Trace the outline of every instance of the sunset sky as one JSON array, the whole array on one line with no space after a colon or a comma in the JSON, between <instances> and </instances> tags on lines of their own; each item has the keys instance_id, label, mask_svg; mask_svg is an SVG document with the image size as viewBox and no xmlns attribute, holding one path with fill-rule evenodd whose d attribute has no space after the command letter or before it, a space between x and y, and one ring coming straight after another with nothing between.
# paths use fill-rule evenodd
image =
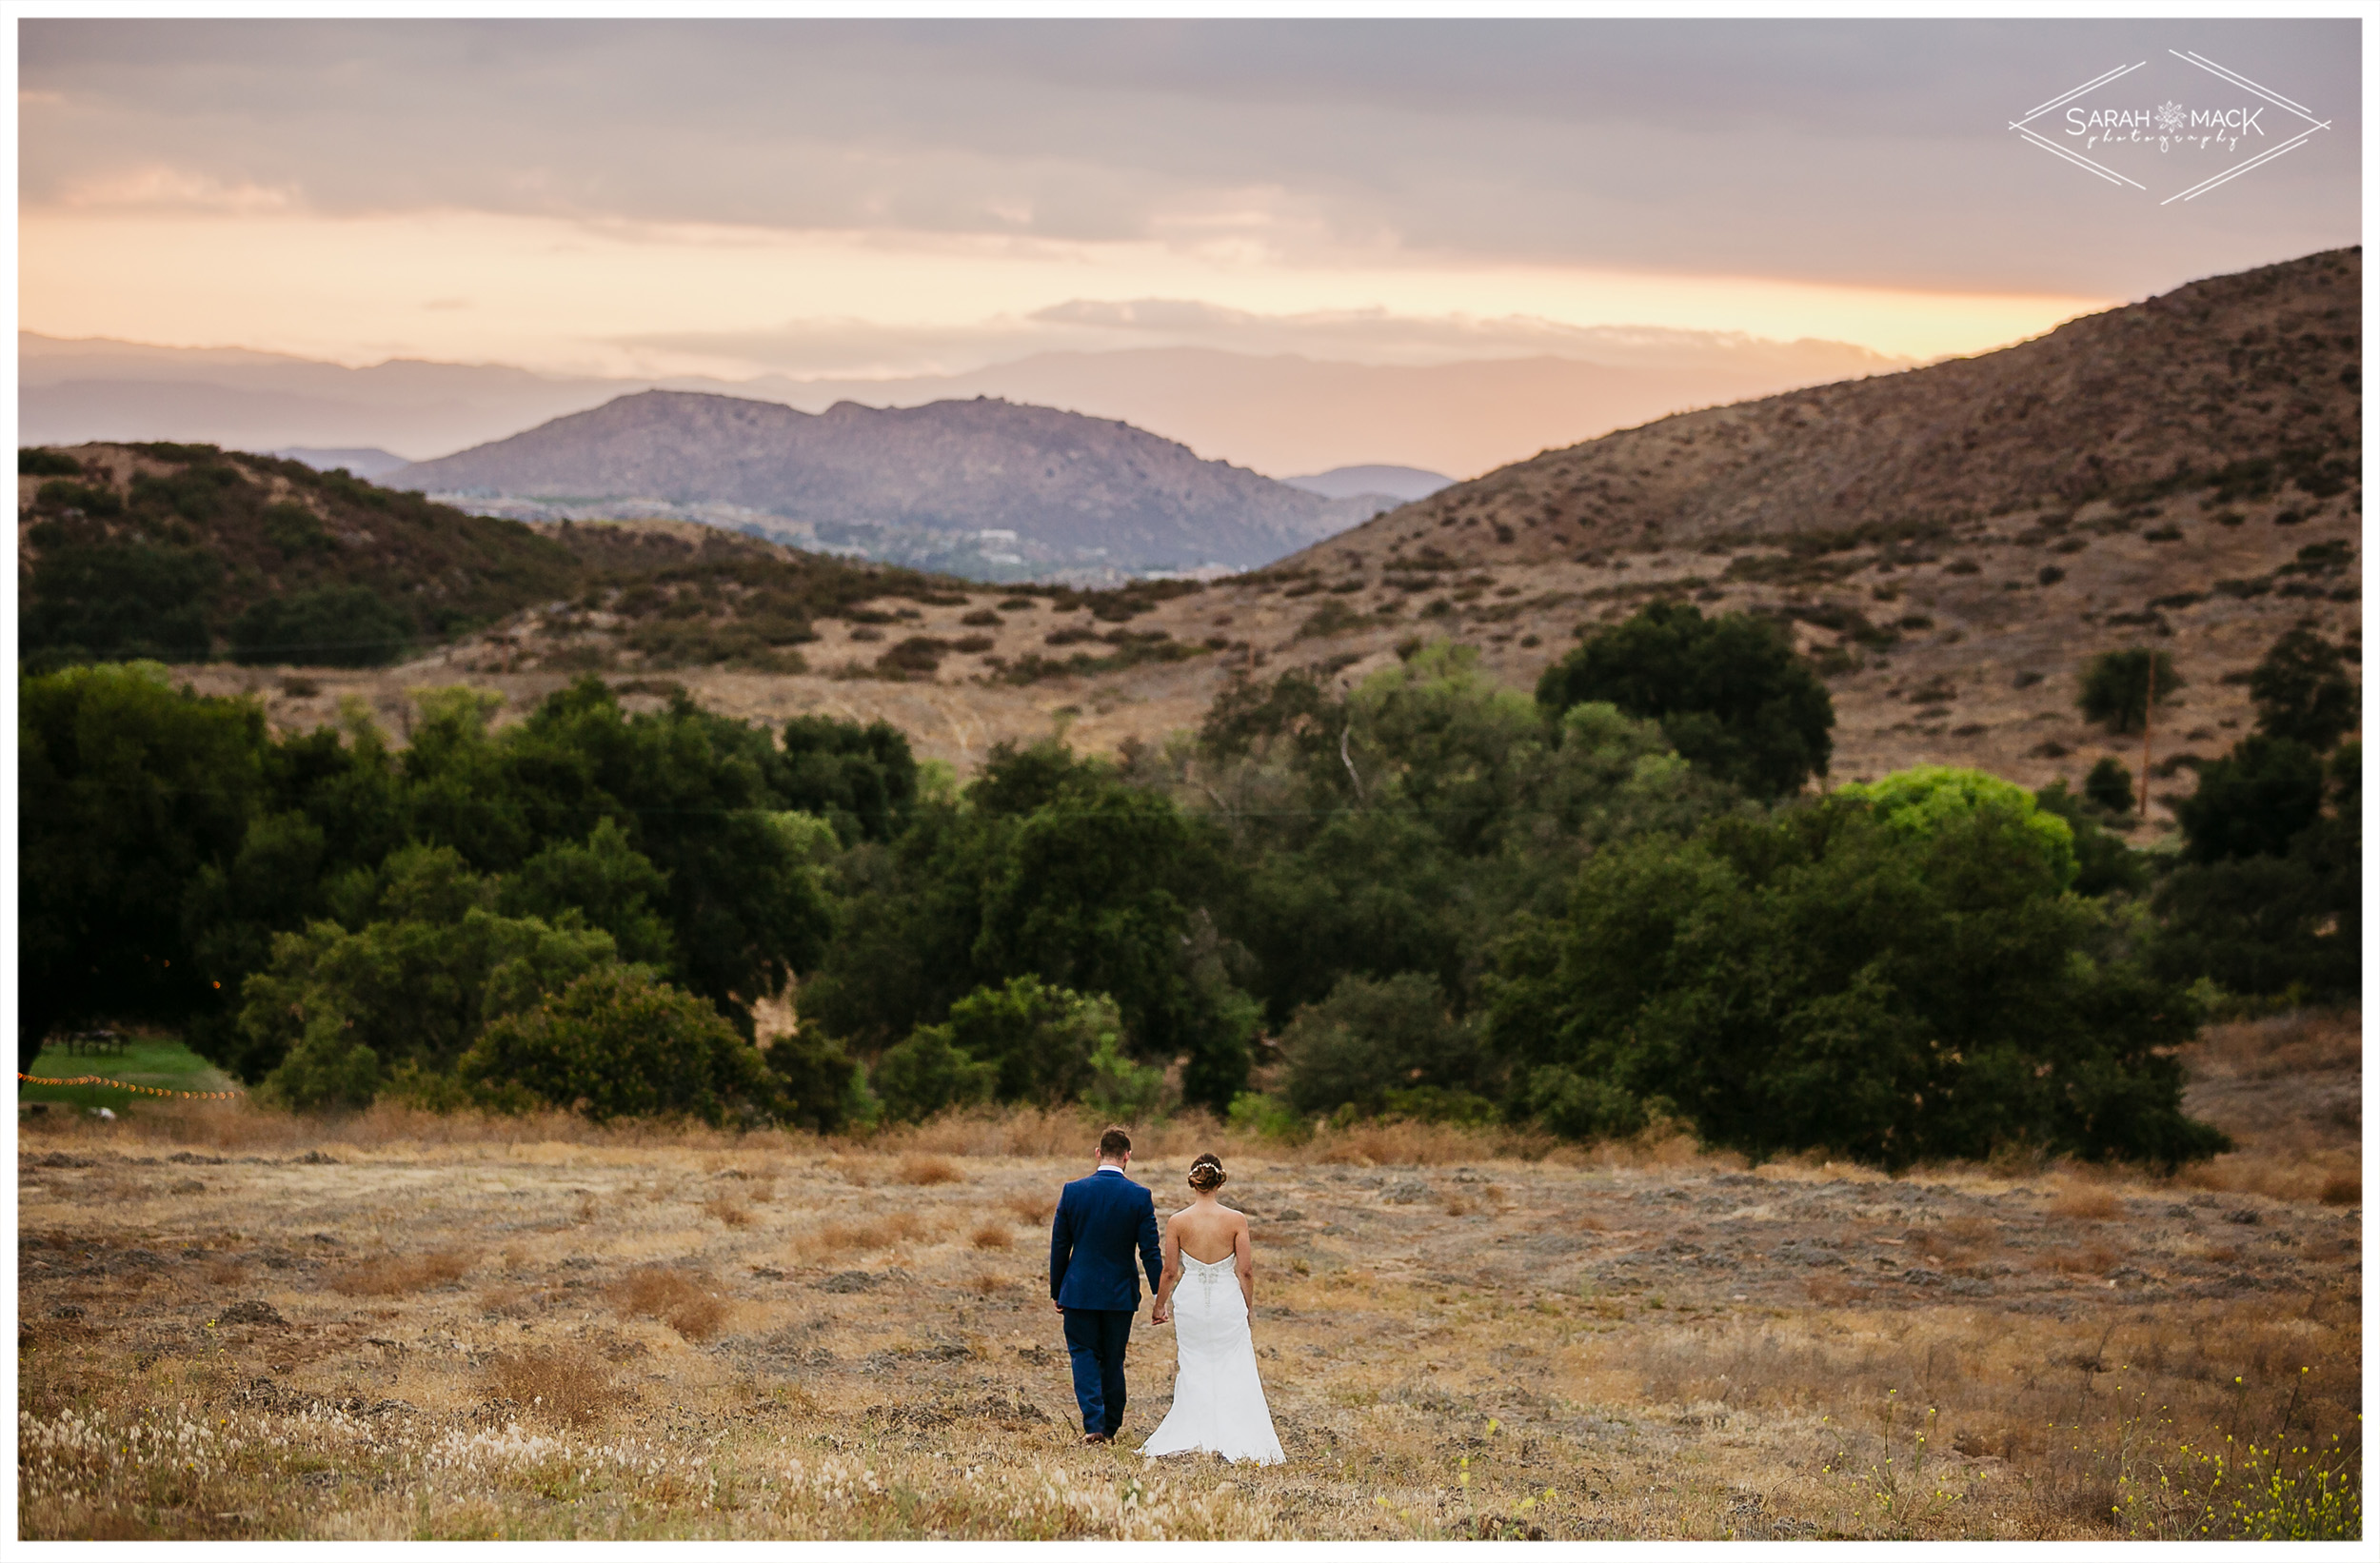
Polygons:
<instances>
[{"instance_id":1,"label":"sunset sky","mask_svg":"<svg viewBox=\"0 0 2380 1563\"><path fill-rule=\"evenodd\" d=\"M266 348L361 365L398 355L604 374L888 375L962 370L1040 350L1190 344L1380 364L1562 352L1581 326L1639 326L1843 340L1915 358L1982 349L2196 278L2359 240L2360 30L2357 22L20 22L20 326L53 335ZM2331 122L2294 152L2186 204L2118 187L2018 140L2008 122L2097 74L2194 49Z\"/></svg>"}]
</instances>

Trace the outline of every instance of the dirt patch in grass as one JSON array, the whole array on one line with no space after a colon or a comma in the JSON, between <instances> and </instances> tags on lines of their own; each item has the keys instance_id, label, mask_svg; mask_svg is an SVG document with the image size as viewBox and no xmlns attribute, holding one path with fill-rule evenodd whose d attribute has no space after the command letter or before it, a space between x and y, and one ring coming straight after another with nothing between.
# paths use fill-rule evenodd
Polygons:
<instances>
[{"instance_id":1,"label":"dirt patch in grass","mask_svg":"<svg viewBox=\"0 0 2380 1563\"><path fill-rule=\"evenodd\" d=\"M390 1255L368 1259L337 1276L330 1283L334 1290L349 1296L402 1296L459 1281L471 1268L467 1257L454 1251L440 1251L423 1254Z\"/></svg>"}]
</instances>

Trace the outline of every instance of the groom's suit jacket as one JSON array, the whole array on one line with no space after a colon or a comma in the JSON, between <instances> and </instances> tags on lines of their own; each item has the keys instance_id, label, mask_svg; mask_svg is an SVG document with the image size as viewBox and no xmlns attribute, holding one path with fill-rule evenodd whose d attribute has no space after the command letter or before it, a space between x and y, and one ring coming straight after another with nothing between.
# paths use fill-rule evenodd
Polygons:
<instances>
[{"instance_id":1,"label":"groom's suit jacket","mask_svg":"<svg viewBox=\"0 0 2380 1563\"><path fill-rule=\"evenodd\" d=\"M1063 1308L1137 1311L1140 1293L1133 1263L1136 1247L1153 1292L1161 1274L1161 1254L1151 1192L1116 1170L1103 1169L1063 1186L1053 1224L1050 1262L1051 1296Z\"/></svg>"}]
</instances>

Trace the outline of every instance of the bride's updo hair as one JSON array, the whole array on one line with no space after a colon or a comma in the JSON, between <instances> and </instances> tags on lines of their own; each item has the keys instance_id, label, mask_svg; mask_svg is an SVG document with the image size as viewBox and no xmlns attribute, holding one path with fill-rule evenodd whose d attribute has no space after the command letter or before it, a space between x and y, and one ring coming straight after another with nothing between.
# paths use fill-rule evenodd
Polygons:
<instances>
[{"instance_id":1,"label":"bride's updo hair","mask_svg":"<svg viewBox=\"0 0 2380 1563\"><path fill-rule=\"evenodd\" d=\"M1201 1193L1212 1192L1226 1183L1227 1176L1220 1159L1212 1153L1202 1153L1193 1161L1187 1176L1188 1185L1195 1191Z\"/></svg>"}]
</instances>

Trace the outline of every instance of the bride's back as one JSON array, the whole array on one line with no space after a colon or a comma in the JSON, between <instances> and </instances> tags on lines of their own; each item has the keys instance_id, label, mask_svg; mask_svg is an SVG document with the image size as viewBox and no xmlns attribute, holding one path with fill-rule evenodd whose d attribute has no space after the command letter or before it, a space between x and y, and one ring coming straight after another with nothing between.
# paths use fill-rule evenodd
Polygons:
<instances>
[{"instance_id":1,"label":"bride's back","mask_svg":"<svg viewBox=\"0 0 2380 1563\"><path fill-rule=\"evenodd\" d=\"M1211 1200L1202 1200L1174 1215L1169 1221L1169 1230L1181 1252L1202 1263L1214 1264L1231 1256L1237 1250L1239 1235L1246 1230L1246 1217Z\"/></svg>"}]
</instances>

